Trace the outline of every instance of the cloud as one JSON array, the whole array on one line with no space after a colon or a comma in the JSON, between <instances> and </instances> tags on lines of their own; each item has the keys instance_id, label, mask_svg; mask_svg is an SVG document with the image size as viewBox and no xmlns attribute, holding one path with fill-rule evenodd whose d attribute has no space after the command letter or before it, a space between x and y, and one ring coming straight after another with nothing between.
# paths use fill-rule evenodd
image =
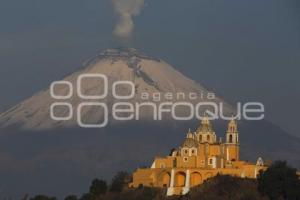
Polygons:
<instances>
[{"instance_id":1,"label":"cloud","mask_svg":"<svg viewBox=\"0 0 300 200\"><path fill-rule=\"evenodd\" d=\"M116 37L128 39L131 35L134 28L134 26L133 17L139 15L144 5L144 0L111 0L114 8L115 13L119 16L117 23L114 28L113 33Z\"/></svg>"}]
</instances>

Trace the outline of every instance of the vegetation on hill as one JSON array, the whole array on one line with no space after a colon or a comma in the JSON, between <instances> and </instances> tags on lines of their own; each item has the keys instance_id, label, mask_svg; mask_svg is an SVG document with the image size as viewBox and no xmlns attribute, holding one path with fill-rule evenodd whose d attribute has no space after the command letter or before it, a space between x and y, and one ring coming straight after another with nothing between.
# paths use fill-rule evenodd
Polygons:
<instances>
[{"instance_id":1,"label":"vegetation on hill","mask_svg":"<svg viewBox=\"0 0 300 200\"><path fill-rule=\"evenodd\" d=\"M297 169L296 169L289 167L285 161L278 161L273 164L264 172L260 172L260 174L258 178L258 190L263 194L267 196L272 200L282 199L295 200L300 200L300 182L299 178L297 174Z\"/></svg>"},{"instance_id":2,"label":"vegetation on hill","mask_svg":"<svg viewBox=\"0 0 300 200\"><path fill-rule=\"evenodd\" d=\"M66 196L64 200L300 200L300 180L296 173L296 169L289 167L284 161L278 161L273 164L264 172L260 172L258 179L256 180L244 178L233 177L226 175L219 175L204 182L203 184L193 188L191 190L186 196L178 196L166 197L166 189L145 187L133 188L128 188L128 183L132 180L129 174L125 172L119 172L114 176L110 185L108 185L105 181L97 179L92 181L89 191L80 197L73 195ZM37 195L29 200L56 200L56 197L48 197L44 195Z\"/></svg>"},{"instance_id":3,"label":"vegetation on hill","mask_svg":"<svg viewBox=\"0 0 300 200\"><path fill-rule=\"evenodd\" d=\"M263 200L268 198L262 196L257 189L258 185L256 180L250 179L244 179L227 175L217 175L217 176L206 181L202 185L192 188L189 194L184 197L173 197L168 199L173 200L188 199L195 200Z\"/></svg>"}]
</instances>

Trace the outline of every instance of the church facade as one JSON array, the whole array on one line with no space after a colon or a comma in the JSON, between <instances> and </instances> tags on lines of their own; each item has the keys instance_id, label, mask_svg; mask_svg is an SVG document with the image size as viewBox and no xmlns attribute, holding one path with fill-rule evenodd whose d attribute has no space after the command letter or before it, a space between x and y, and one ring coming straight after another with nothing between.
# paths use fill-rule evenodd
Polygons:
<instances>
[{"instance_id":1,"label":"church facade","mask_svg":"<svg viewBox=\"0 0 300 200\"><path fill-rule=\"evenodd\" d=\"M172 151L170 155L165 157L157 157L150 168L138 168L133 174L133 182L129 185L132 187L136 187L143 186L167 188L167 195L183 195L189 192L190 188L203 183L205 180L217 175L218 174L230 175L245 178L256 178L260 170L264 170L266 169L261 158L259 158L255 164L240 160L240 153L239 136L237 124L236 120L231 120L228 125L225 142L222 142L221 137L218 141L211 122L205 117L195 132L188 132L182 145L177 149Z\"/></svg>"}]
</instances>

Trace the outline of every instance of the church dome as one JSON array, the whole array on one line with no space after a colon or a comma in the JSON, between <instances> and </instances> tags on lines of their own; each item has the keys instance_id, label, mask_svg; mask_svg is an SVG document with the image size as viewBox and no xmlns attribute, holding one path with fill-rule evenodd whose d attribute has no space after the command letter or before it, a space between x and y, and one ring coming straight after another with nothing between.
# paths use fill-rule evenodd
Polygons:
<instances>
[{"instance_id":1,"label":"church dome","mask_svg":"<svg viewBox=\"0 0 300 200\"><path fill-rule=\"evenodd\" d=\"M212 132L210 133L214 132L212 124L210 123L207 117L204 117L200 125L197 129L198 134L200 132Z\"/></svg>"},{"instance_id":2,"label":"church dome","mask_svg":"<svg viewBox=\"0 0 300 200\"><path fill-rule=\"evenodd\" d=\"M214 132L213 128L211 124L202 124L197 128L197 132Z\"/></svg>"},{"instance_id":3,"label":"church dome","mask_svg":"<svg viewBox=\"0 0 300 200\"><path fill-rule=\"evenodd\" d=\"M192 148L193 147L198 147L198 145L197 141L191 138L186 138L182 145L182 147Z\"/></svg>"}]
</instances>

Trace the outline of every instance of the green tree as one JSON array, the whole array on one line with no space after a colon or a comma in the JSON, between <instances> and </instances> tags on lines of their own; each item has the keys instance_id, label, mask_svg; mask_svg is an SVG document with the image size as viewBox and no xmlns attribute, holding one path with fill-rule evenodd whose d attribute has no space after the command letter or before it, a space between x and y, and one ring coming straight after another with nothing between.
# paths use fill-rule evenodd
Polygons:
<instances>
[{"instance_id":1,"label":"green tree","mask_svg":"<svg viewBox=\"0 0 300 200\"><path fill-rule=\"evenodd\" d=\"M123 171L119 172L113 177L112 182L110 187L110 191L113 192L121 192L126 185L127 187L127 185L130 181L130 175L126 172Z\"/></svg>"},{"instance_id":2,"label":"green tree","mask_svg":"<svg viewBox=\"0 0 300 200\"><path fill-rule=\"evenodd\" d=\"M104 180L94 179L92 182L92 183L90 187L89 193L94 197L100 196L106 193L107 191L107 184Z\"/></svg>"},{"instance_id":3,"label":"green tree","mask_svg":"<svg viewBox=\"0 0 300 200\"><path fill-rule=\"evenodd\" d=\"M277 161L271 165L265 172L261 171L258 178L258 188L261 193L267 196L272 200L283 199L287 199L296 200L300 199L300 182L299 178L297 174L297 170L287 165L288 164L284 161Z\"/></svg>"}]
</instances>

